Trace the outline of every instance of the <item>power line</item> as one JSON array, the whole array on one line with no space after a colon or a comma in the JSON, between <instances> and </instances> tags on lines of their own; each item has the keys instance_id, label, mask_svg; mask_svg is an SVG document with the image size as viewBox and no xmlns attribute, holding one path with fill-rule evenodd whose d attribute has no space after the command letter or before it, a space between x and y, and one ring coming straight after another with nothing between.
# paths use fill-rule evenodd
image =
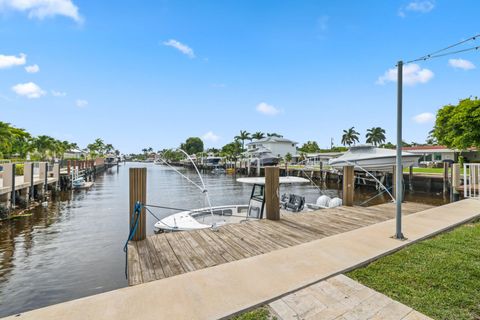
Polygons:
<instances>
[{"instance_id":1,"label":"power line","mask_svg":"<svg viewBox=\"0 0 480 320\"><path fill-rule=\"evenodd\" d=\"M480 38L480 34L476 35L464 40L448 46L444 48L418 58L406 62L406 64L415 62L419 61L423 61L439 57L455 54L474 50L478 50L480 47L478 46L460 50L448 52L446 53L440 53L442 52L450 49L470 41L474 41L478 38Z\"/></svg>"}]
</instances>

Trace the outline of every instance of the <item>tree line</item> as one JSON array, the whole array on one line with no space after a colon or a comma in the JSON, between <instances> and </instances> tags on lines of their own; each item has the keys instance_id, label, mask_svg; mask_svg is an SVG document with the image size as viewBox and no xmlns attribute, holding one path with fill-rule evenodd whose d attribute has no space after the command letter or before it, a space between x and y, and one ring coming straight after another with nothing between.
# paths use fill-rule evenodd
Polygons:
<instances>
[{"instance_id":1,"label":"tree line","mask_svg":"<svg viewBox=\"0 0 480 320\"><path fill-rule=\"evenodd\" d=\"M65 152L75 149L80 149L76 143L65 140L59 140L47 135L34 136L24 129L15 127L8 123L0 121L0 158L11 159L26 159L29 155L31 160L46 160L55 158L59 159L64 157ZM84 150L91 158L107 154L114 153L118 156L120 152L114 148L112 144L106 144L102 139L98 138Z\"/></svg>"},{"instance_id":2,"label":"tree line","mask_svg":"<svg viewBox=\"0 0 480 320\"><path fill-rule=\"evenodd\" d=\"M406 147L418 145L444 145L449 148L464 150L472 147L476 147L480 148L480 101L477 97L473 98L461 99L457 105L448 104L442 107L438 110L434 127L429 133L425 143L420 143L414 142L408 143L402 140L402 146ZM258 131L254 133L250 133L242 129L234 138L232 142L228 143L219 149L215 148L204 149L203 141L198 137L189 137L180 147L190 154L204 155L208 153L224 157L231 160L238 159L245 150L245 145L247 141L259 140L269 137L284 137L276 133L265 133ZM344 147L332 146L328 149L321 149L316 141L308 141L298 148L299 154L306 153L332 152L345 151L349 147L360 142L360 133L353 127L344 130L341 139L341 143ZM390 142L386 142L386 130L380 127L373 127L366 130L365 137L365 142L384 148L396 148L396 145ZM183 158L182 154L172 149L163 149L158 152L167 160L179 160ZM153 148L145 148L143 153L153 152Z\"/></svg>"}]
</instances>

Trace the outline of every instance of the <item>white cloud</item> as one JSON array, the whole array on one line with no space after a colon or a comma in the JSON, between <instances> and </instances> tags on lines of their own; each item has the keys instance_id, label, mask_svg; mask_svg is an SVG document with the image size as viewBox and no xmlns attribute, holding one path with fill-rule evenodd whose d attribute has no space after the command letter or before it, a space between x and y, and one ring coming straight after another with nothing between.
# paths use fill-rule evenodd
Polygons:
<instances>
[{"instance_id":1,"label":"white cloud","mask_svg":"<svg viewBox=\"0 0 480 320\"><path fill-rule=\"evenodd\" d=\"M38 65L36 64L33 65L27 66L26 65L25 69L27 73L36 73L40 71L40 69Z\"/></svg>"},{"instance_id":2,"label":"white cloud","mask_svg":"<svg viewBox=\"0 0 480 320\"><path fill-rule=\"evenodd\" d=\"M15 66L24 65L26 62L26 55L20 52L19 56L9 55L11 56L4 55L0 55L0 69L10 68L11 67Z\"/></svg>"},{"instance_id":3,"label":"white cloud","mask_svg":"<svg viewBox=\"0 0 480 320\"><path fill-rule=\"evenodd\" d=\"M57 91L55 90L51 90L52 95L56 97L64 97L66 96L66 92Z\"/></svg>"},{"instance_id":4,"label":"white cloud","mask_svg":"<svg viewBox=\"0 0 480 320\"><path fill-rule=\"evenodd\" d=\"M0 0L0 11L11 10L26 12L29 18L37 18L41 20L47 17L52 17L59 15L71 18L77 22L81 23L83 20L79 13L78 7L70 0Z\"/></svg>"},{"instance_id":5,"label":"white cloud","mask_svg":"<svg viewBox=\"0 0 480 320\"><path fill-rule=\"evenodd\" d=\"M30 99L36 98L40 98L40 97L45 95L47 93L41 89L38 85L32 82L27 82L29 83L18 84L14 86L11 88L17 95L24 96Z\"/></svg>"},{"instance_id":6,"label":"white cloud","mask_svg":"<svg viewBox=\"0 0 480 320\"><path fill-rule=\"evenodd\" d=\"M413 117L413 120L417 123L421 124L428 123L433 123L435 119L435 115L433 113L425 112L426 113L421 113Z\"/></svg>"},{"instance_id":7,"label":"white cloud","mask_svg":"<svg viewBox=\"0 0 480 320\"><path fill-rule=\"evenodd\" d=\"M421 13L427 13L431 11L435 8L435 1L431 0L416 0L409 3L404 7L400 8L398 15L402 18L406 16L406 11Z\"/></svg>"},{"instance_id":8,"label":"white cloud","mask_svg":"<svg viewBox=\"0 0 480 320\"><path fill-rule=\"evenodd\" d=\"M75 103L77 107L82 108L87 106L88 105L88 101L86 100L81 99L77 99Z\"/></svg>"},{"instance_id":9,"label":"white cloud","mask_svg":"<svg viewBox=\"0 0 480 320\"><path fill-rule=\"evenodd\" d=\"M435 5L434 1L429 0L425 0L423 1L413 1L408 4L404 10L411 11L419 12L423 13L427 13L434 9Z\"/></svg>"},{"instance_id":10,"label":"white cloud","mask_svg":"<svg viewBox=\"0 0 480 320\"><path fill-rule=\"evenodd\" d=\"M476 68L474 64L471 61L462 59L458 58L460 59L449 59L448 64L449 62L449 65L453 67L453 68L467 70L475 69Z\"/></svg>"},{"instance_id":11,"label":"white cloud","mask_svg":"<svg viewBox=\"0 0 480 320\"><path fill-rule=\"evenodd\" d=\"M273 106L264 102L262 102L257 105L256 110L261 113L267 115L271 116L276 115L281 112L280 111L280 110Z\"/></svg>"},{"instance_id":12,"label":"white cloud","mask_svg":"<svg viewBox=\"0 0 480 320\"><path fill-rule=\"evenodd\" d=\"M216 142L220 140L220 137L212 132L213 131L210 131L206 133L201 137L202 139L202 140L210 142Z\"/></svg>"},{"instance_id":13,"label":"white cloud","mask_svg":"<svg viewBox=\"0 0 480 320\"><path fill-rule=\"evenodd\" d=\"M418 64L411 63L411 64L404 65L403 70L403 83L407 85L414 85L420 83L426 83L434 77L434 73L430 70L425 68L422 69ZM377 79L376 84L384 85L388 82L397 82L397 68L392 68L387 70L384 74Z\"/></svg>"},{"instance_id":14,"label":"white cloud","mask_svg":"<svg viewBox=\"0 0 480 320\"><path fill-rule=\"evenodd\" d=\"M186 55L191 58L195 58L195 55L193 49L189 47L189 46L178 41L173 39L171 39L162 43L165 44L163 45L172 47L178 50L182 53Z\"/></svg>"}]
</instances>

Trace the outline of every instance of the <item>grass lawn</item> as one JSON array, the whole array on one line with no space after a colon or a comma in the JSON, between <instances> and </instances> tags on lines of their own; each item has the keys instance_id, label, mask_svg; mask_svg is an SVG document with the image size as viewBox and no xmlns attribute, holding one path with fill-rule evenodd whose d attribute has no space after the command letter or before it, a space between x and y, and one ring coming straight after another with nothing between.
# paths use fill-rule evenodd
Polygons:
<instances>
[{"instance_id":1,"label":"grass lawn","mask_svg":"<svg viewBox=\"0 0 480 320\"><path fill-rule=\"evenodd\" d=\"M420 173L439 174L443 174L443 168L426 168L414 167L413 169L413 173ZM409 168L408 167L403 169L404 173L408 173L409 172ZM463 167L461 168L460 169L460 174L462 174L462 176L464 171ZM468 170L467 172L469 172Z\"/></svg>"},{"instance_id":2,"label":"grass lawn","mask_svg":"<svg viewBox=\"0 0 480 320\"><path fill-rule=\"evenodd\" d=\"M271 315L270 310L266 307L261 307L259 308L242 314L232 318L232 320L276 320L277 318Z\"/></svg>"},{"instance_id":3,"label":"grass lawn","mask_svg":"<svg viewBox=\"0 0 480 320\"><path fill-rule=\"evenodd\" d=\"M363 268L352 271L348 276L371 288L380 292L435 319L463 319L476 320L480 319L480 222L459 227L452 231L410 246L398 252L380 259Z\"/></svg>"},{"instance_id":4,"label":"grass lawn","mask_svg":"<svg viewBox=\"0 0 480 320\"><path fill-rule=\"evenodd\" d=\"M414 167L413 169L413 173L439 173L439 174L443 173L443 168L424 168ZM407 167L406 169L405 167L403 171L408 173L409 172L409 168Z\"/></svg>"}]
</instances>

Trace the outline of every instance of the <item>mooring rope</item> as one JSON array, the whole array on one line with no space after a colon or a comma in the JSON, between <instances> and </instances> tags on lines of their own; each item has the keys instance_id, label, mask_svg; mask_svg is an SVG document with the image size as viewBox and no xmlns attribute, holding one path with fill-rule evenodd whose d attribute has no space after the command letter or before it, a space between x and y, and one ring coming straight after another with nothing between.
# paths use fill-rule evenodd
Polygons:
<instances>
[{"instance_id":1,"label":"mooring rope","mask_svg":"<svg viewBox=\"0 0 480 320\"><path fill-rule=\"evenodd\" d=\"M140 202L138 201L135 203L133 215L134 213L134 223L133 228L131 228L129 235L123 249L126 255L125 256L125 275L127 279L128 277L128 245L129 241L131 241L135 233L137 228L142 206Z\"/></svg>"}]
</instances>

